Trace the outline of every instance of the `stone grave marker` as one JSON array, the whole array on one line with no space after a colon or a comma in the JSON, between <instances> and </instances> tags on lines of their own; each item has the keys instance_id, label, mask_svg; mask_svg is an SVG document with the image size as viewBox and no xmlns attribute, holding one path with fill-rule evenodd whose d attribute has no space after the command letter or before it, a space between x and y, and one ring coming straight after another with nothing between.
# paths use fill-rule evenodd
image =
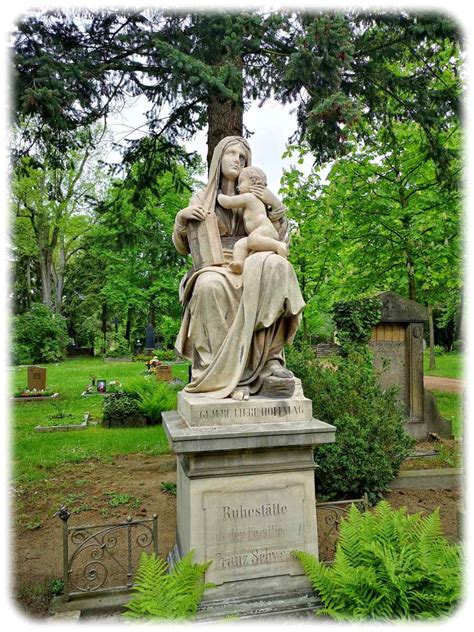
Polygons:
<instances>
[{"instance_id":1,"label":"stone grave marker","mask_svg":"<svg viewBox=\"0 0 474 632\"><path fill-rule=\"evenodd\" d=\"M150 323L147 324L145 335L145 350L153 350L155 347L155 331L153 325Z\"/></svg>"},{"instance_id":2,"label":"stone grave marker","mask_svg":"<svg viewBox=\"0 0 474 632\"><path fill-rule=\"evenodd\" d=\"M384 390L394 386L398 388L398 398L405 408L407 418L406 429L409 434L418 439L426 437L429 432L436 432L444 436L451 435L450 424L437 413L432 413L434 396L424 389L423 353L424 325L428 318L427 308L420 304L404 298L392 291L386 291L377 296L382 302L381 321L373 328L370 345L374 358L374 364L379 376L379 382Z\"/></svg>"},{"instance_id":3,"label":"stone grave marker","mask_svg":"<svg viewBox=\"0 0 474 632\"><path fill-rule=\"evenodd\" d=\"M27 370L28 389L31 390L35 389L38 390L46 390L46 368L35 366L29 366Z\"/></svg>"},{"instance_id":4,"label":"stone grave marker","mask_svg":"<svg viewBox=\"0 0 474 632\"><path fill-rule=\"evenodd\" d=\"M155 369L156 379L159 381L165 381L167 382L171 381L172 377L172 367L169 365L157 365Z\"/></svg>"}]
</instances>

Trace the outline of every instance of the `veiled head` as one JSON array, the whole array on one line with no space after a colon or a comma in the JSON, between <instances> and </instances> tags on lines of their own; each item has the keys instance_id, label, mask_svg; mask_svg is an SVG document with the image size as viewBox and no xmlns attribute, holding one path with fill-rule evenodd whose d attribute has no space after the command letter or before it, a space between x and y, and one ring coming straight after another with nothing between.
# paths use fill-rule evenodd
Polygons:
<instances>
[{"instance_id":1,"label":"veiled head","mask_svg":"<svg viewBox=\"0 0 474 632\"><path fill-rule=\"evenodd\" d=\"M222 176L231 180L236 180L242 168L251 164L251 150L249 144L244 138L237 136L229 136L222 139L215 147L209 171L210 180L213 180L215 176L219 180Z\"/></svg>"}]
</instances>

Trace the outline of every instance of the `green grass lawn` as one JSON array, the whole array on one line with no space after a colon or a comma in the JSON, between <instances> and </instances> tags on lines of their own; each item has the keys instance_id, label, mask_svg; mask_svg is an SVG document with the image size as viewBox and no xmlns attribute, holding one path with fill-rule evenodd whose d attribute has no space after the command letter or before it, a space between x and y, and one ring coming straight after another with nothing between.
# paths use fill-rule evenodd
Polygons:
<instances>
[{"instance_id":1,"label":"green grass lawn","mask_svg":"<svg viewBox=\"0 0 474 632\"><path fill-rule=\"evenodd\" d=\"M49 419L48 415L55 414L55 406L59 406L81 421L86 412L91 413L93 420L100 421L102 417L103 399L102 395L80 396L94 375L97 379L118 380L126 387L127 380L136 379L146 367L140 362L120 362L107 363L98 358L77 358L54 364L42 364L47 370L47 388L58 392L61 398L54 404L48 400L37 401L11 402L11 429L12 477L14 481L23 482L43 479L46 475L46 470L62 463L79 462L89 458L110 459L115 455L132 453L161 454L169 451L166 436L161 425L139 428L107 429L99 425L89 427L85 430L51 433L38 433L34 427ZM27 376L26 367L11 367L10 393L27 386ZM187 382L188 364L173 364L172 375Z\"/></svg>"},{"instance_id":2,"label":"green grass lawn","mask_svg":"<svg viewBox=\"0 0 474 632\"><path fill-rule=\"evenodd\" d=\"M425 375L449 378L454 378L458 379L463 377L463 354L460 352L454 351L440 355L435 355L435 361L436 367L433 369L429 369L429 350L427 350L424 355L424 371Z\"/></svg>"},{"instance_id":3,"label":"green grass lawn","mask_svg":"<svg viewBox=\"0 0 474 632\"><path fill-rule=\"evenodd\" d=\"M453 434L456 439L462 438L463 416L463 402L461 394L436 390L433 390L440 413L444 417L452 422L452 426Z\"/></svg>"}]
</instances>

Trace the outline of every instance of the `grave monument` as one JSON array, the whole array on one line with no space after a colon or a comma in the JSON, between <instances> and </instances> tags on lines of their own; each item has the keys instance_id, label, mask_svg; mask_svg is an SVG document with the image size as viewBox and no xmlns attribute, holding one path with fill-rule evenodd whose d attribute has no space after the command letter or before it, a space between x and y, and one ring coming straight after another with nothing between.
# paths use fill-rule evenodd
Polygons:
<instances>
[{"instance_id":1,"label":"grave monument","mask_svg":"<svg viewBox=\"0 0 474 632\"><path fill-rule=\"evenodd\" d=\"M155 348L155 331L152 323L148 323L146 328L145 337L145 350L146 352L150 352L154 350Z\"/></svg>"},{"instance_id":2,"label":"grave monument","mask_svg":"<svg viewBox=\"0 0 474 632\"><path fill-rule=\"evenodd\" d=\"M311 401L304 396L300 382L285 366L283 347L291 342L297 330L304 304L294 270L286 258L272 251L254 252L246 259L242 274L233 273L229 268L235 242L246 236L244 210L220 207L217 195L236 196L236 184L241 168L251 165L251 151L246 139L227 136L215 148L205 190L194 195L189 206L177 213L172 240L180 254L192 254L193 266L181 282L180 298L185 310L175 348L192 362L191 381L178 396L178 410L163 413L163 424L171 446L177 457L177 541L172 557L194 550L196 561L212 561L205 578L217 586L206 594L203 607L230 601L236 606L255 600L297 604L311 594L309 581L290 551L301 550L318 555L314 481L314 446L335 441L335 427L313 418ZM264 203L268 216L283 243L288 243L288 226L284 204L266 187L255 183L250 192ZM216 226L220 240L215 254Z\"/></svg>"},{"instance_id":3,"label":"grave monument","mask_svg":"<svg viewBox=\"0 0 474 632\"><path fill-rule=\"evenodd\" d=\"M46 368L44 368L37 366L28 366L27 371L27 378L28 388L30 391L34 389L38 391L46 389L46 376L47 372Z\"/></svg>"},{"instance_id":4,"label":"grave monument","mask_svg":"<svg viewBox=\"0 0 474 632\"><path fill-rule=\"evenodd\" d=\"M423 378L423 342L424 324L428 319L426 307L414 301L406 299L390 290L377 295L382 302L381 321L373 328L370 345L374 358L374 362L382 388L397 387L397 397L405 409L407 420L405 427L408 433L416 439L424 439L430 431L445 437L452 437L451 423L439 414L434 396L431 392L424 389Z\"/></svg>"}]
</instances>

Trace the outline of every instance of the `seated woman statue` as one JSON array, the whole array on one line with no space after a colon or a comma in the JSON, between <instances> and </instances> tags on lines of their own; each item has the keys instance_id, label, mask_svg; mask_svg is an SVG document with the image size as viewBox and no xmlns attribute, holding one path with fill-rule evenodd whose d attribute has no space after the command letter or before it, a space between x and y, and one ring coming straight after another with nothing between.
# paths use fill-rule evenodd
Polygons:
<instances>
[{"instance_id":1,"label":"seated woman statue","mask_svg":"<svg viewBox=\"0 0 474 632\"><path fill-rule=\"evenodd\" d=\"M218 204L218 195L237 196L236 185L241 169L251 165L251 151L246 139L232 135L220 141L214 151L210 167L207 188L193 195L189 206L178 212L174 224L173 243L180 254L190 253L188 237L188 222L203 222L209 209L215 212L224 255L224 263L220 265L207 265L198 269L192 268L184 277L180 286L180 299L185 308L180 330L176 343L177 351L192 362L192 380L184 389L189 392L206 394L216 400L228 397L244 400L261 389L264 379L271 376L287 381L294 376L284 365L283 347L292 341L299 325L304 303L293 268L286 258L272 251L255 252L246 258L242 275L233 273L229 266L233 259L233 248L235 243L246 236L243 212L238 209L225 209ZM286 209L275 195L264 186L256 184L251 190L264 204L281 241L288 242L288 224L285 216Z\"/></svg>"}]
</instances>

